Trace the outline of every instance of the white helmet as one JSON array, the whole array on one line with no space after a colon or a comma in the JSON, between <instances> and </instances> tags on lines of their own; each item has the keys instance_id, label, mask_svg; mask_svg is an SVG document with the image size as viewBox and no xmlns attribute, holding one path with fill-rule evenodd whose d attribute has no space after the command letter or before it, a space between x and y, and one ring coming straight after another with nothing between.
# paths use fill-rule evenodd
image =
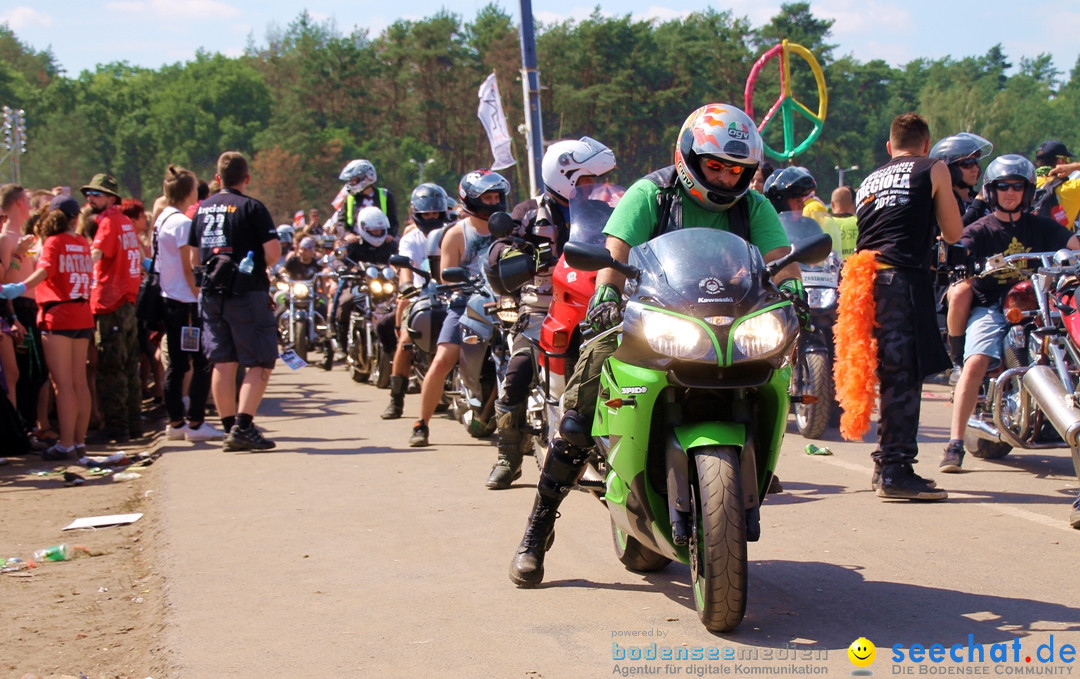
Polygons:
<instances>
[{"instance_id":1,"label":"white helmet","mask_svg":"<svg viewBox=\"0 0 1080 679\"><path fill-rule=\"evenodd\" d=\"M375 207L365 207L360 210L357 216L359 227L359 234L365 242L374 247L380 247L388 238L390 226L388 218L382 211Z\"/></svg>"},{"instance_id":2,"label":"white helmet","mask_svg":"<svg viewBox=\"0 0 1080 679\"><path fill-rule=\"evenodd\" d=\"M351 195L356 195L367 188L375 184L377 180L377 176L375 168L368 160L362 159L357 159L348 163L339 175L339 180L347 183L346 189Z\"/></svg>"},{"instance_id":3,"label":"white helmet","mask_svg":"<svg viewBox=\"0 0 1080 679\"><path fill-rule=\"evenodd\" d=\"M564 202L568 202L579 178L583 176L601 176L616 168L616 160L611 149L587 136L575 141L570 140L557 142L548 147L542 162L542 176L546 191Z\"/></svg>"}]
</instances>

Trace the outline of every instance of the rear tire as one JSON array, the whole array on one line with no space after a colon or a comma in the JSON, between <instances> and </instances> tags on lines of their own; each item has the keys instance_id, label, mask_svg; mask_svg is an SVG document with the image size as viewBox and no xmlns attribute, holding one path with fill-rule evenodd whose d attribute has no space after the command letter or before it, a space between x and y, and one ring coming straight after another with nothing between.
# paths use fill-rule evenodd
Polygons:
<instances>
[{"instance_id":1,"label":"rear tire","mask_svg":"<svg viewBox=\"0 0 1080 679\"><path fill-rule=\"evenodd\" d=\"M835 390L828 355L823 353L810 353L805 356L808 370L808 381L812 388L811 393L819 399L814 404L795 404L796 423L799 434L806 438L818 439L823 436L829 424L834 404Z\"/></svg>"},{"instance_id":2,"label":"rear tire","mask_svg":"<svg viewBox=\"0 0 1080 679\"><path fill-rule=\"evenodd\" d=\"M644 547L638 540L624 532L612 519L611 524L613 541L617 557L622 564L629 570L642 573L658 571L670 564L671 560Z\"/></svg>"},{"instance_id":3,"label":"rear tire","mask_svg":"<svg viewBox=\"0 0 1080 679\"><path fill-rule=\"evenodd\" d=\"M696 606L701 622L710 632L730 632L738 626L745 614L748 575L746 518L742 500L742 493L737 451L728 445L703 449L694 455L697 477L691 488L691 503L694 526L690 549L692 584Z\"/></svg>"}]
</instances>

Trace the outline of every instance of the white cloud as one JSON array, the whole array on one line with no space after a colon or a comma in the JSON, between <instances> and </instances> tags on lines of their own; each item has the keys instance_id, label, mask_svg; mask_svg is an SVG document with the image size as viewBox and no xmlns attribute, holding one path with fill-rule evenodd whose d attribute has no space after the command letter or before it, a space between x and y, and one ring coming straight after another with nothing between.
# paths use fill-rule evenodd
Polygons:
<instances>
[{"instance_id":1,"label":"white cloud","mask_svg":"<svg viewBox=\"0 0 1080 679\"><path fill-rule=\"evenodd\" d=\"M35 26L43 26L47 27L52 25L52 17L29 7L20 6L0 13L0 24L7 24L11 30L16 31Z\"/></svg>"},{"instance_id":2,"label":"white cloud","mask_svg":"<svg viewBox=\"0 0 1080 679\"><path fill-rule=\"evenodd\" d=\"M217 0L119 0L112 2L107 2L105 6L109 10L126 14L152 14L160 18L173 18L182 17L207 20L233 17L241 14L238 8Z\"/></svg>"},{"instance_id":3,"label":"white cloud","mask_svg":"<svg viewBox=\"0 0 1080 679\"><path fill-rule=\"evenodd\" d=\"M824 0L813 7L814 16L834 20L831 33L839 42L844 42L845 38L857 40L861 36L872 35L886 26L889 34L898 37L909 35L915 30L916 26L909 11L893 4L885 4L877 2L858 2L854 0Z\"/></svg>"}]
</instances>

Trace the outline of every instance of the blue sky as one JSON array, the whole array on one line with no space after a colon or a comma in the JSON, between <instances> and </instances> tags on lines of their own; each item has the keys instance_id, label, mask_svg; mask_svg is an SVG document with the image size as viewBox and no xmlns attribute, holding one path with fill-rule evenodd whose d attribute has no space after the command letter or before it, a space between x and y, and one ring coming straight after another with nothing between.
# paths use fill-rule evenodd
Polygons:
<instances>
[{"instance_id":1,"label":"blue sky","mask_svg":"<svg viewBox=\"0 0 1080 679\"><path fill-rule=\"evenodd\" d=\"M7 23L20 40L39 50L50 47L69 77L103 62L122 61L151 68L191 59L198 48L233 56L241 54L251 35L262 45L268 26L286 27L304 7L319 20L332 18L344 34L361 25L375 35L397 19L422 19L444 7L469 21L488 0L411 0L402 4L364 0L345 2L319 0L303 3L281 0L117 0L38 2L8 0L0 10L0 23ZM1012 62L1019 65L1020 57L1051 53L1056 67L1067 76L1080 54L1080 6L1073 3L1005 0L964 3L935 0L824 0L810 4L815 16L834 19L832 42L838 45L837 54L851 54L863 62L879 57L896 66L920 57L981 55L999 41ZM696 0L605 0L577 4L577 0L533 0L533 13L539 22L552 22L588 16L597 5L602 13L668 20L710 7L748 17L755 26L765 24L781 5L781 0L735 0L722 4ZM517 19L518 0L502 0L500 4Z\"/></svg>"}]
</instances>

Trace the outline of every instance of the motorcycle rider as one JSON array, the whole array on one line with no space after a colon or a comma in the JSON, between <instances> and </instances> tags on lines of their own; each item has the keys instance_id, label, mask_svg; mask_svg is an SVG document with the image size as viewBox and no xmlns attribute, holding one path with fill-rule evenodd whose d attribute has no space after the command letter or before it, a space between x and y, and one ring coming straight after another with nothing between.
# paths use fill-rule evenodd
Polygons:
<instances>
[{"instance_id":1,"label":"motorcycle rider","mask_svg":"<svg viewBox=\"0 0 1080 679\"><path fill-rule=\"evenodd\" d=\"M385 266L396 249L396 242L390 234L390 224L387 216L375 207L365 207L357 212L358 235L350 232L345 238L345 253L348 258L358 264L364 263ZM335 294L334 320L339 349L344 351L348 344L348 319L354 305L354 300L351 287L346 285L340 285Z\"/></svg>"},{"instance_id":2,"label":"motorcycle rider","mask_svg":"<svg viewBox=\"0 0 1080 679\"><path fill-rule=\"evenodd\" d=\"M431 272L428 254L428 237L433 231L442 227L449 221L447 194L438 184L426 183L417 186L410 196L410 215L413 226L407 226L398 246L398 254L409 256L413 267ZM409 298L399 297L395 314L391 318L397 332L397 343L393 353L392 375L390 385L390 403L381 415L381 419L396 419L401 417L413 358L413 346L403 319L404 312L410 303ZM403 268L398 271L399 292L407 290L413 284L413 271ZM421 279L417 284L424 284Z\"/></svg>"},{"instance_id":3,"label":"motorcycle rider","mask_svg":"<svg viewBox=\"0 0 1080 679\"><path fill-rule=\"evenodd\" d=\"M441 266L443 270L452 267L463 267L474 276L480 273L482 261L492 242L492 238L488 229L488 220L494 212L506 211L510 186L509 182L497 172L481 169L466 174L459 183L459 194L466 217L447 229L441 243ZM428 423L442 397L446 377L457 362L460 355L462 341L460 320L468 301L465 295L457 294L452 298L438 339L436 351L422 384L420 417L413 427L409 445L415 447L428 445L429 428Z\"/></svg>"},{"instance_id":4,"label":"motorcycle rider","mask_svg":"<svg viewBox=\"0 0 1080 679\"><path fill-rule=\"evenodd\" d=\"M314 237L305 236L300 242L297 250L285 259L284 269L291 280L308 280L313 278L322 270L322 266L316 258Z\"/></svg>"},{"instance_id":5,"label":"motorcycle rider","mask_svg":"<svg viewBox=\"0 0 1080 679\"><path fill-rule=\"evenodd\" d=\"M534 329L542 323L551 302L552 292L551 269L546 267L515 291L496 291L518 297L519 320L509 337L510 357L503 382L503 395L494 404L498 429L498 458L486 482L488 489L507 489L520 475L524 444L528 439L523 432L528 394L534 376L531 344L523 332ZM545 187L543 194L515 206L512 215L521 226L521 235L533 245L551 244L551 263L555 262L569 237L569 201L576 186L590 185L616 167L614 154L608 147L588 137L553 143L545 153L542 163L542 176ZM536 258L520 251L510 239L497 241L489 251L486 266L489 281L499 280L489 266L499 267L500 262L516 261L533 271Z\"/></svg>"},{"instance_id":6,"label":"motorcycle rider","mask_svg":"<svg viewBox=\"0 0 1080 679\"><path fill-rule=\"evenodd\" d=\"M994 212L965 228L961 241L975 261L983 261L994 255L1056 251L1062 248L1080 249L1080 239L1054 220L1033 215L1028 212L1035 190L1035 166L1023 156L1008 154L995 159L987 168L983 190ZM953 286L968 289L974 301L966 325L963 368L954 391L950 438L938 470L947 473L960 472L965 452L963 440L968 420L973 413L981 384L986 373L1000 364L1006 325L1001 305L1003 295L1015 281L1015 274L1006 272L998 275L967 279Z\"/></svg>"},{"instance_id":7,"label":"motorcycle rider","mask_svg":"<svg viewBox=\"0 0 1080 679\"><path fill-rule=\"evenodd\" d=\"M370 161L363 159L356 159L347 164L339 176L339 180L345 182L343 202L337 210L334 221L339 238L349 233L358 235L359 211L367 207L377 207L389 220L389 232L392 237L398 234L398 225L396 203L392 192L383 187L376 187L377 177L376 170Z\"/></svg>"},{"instance_id":8,"label":"motorcycle rider","mask_svg":"<svg viewBox=\"0 0 1080 679\"><path fill-rule=\"evenodd\" d=\"M988 156L993 151L993 144L981 136L967 132L960 132L939 140L931 149L929 157L941 160L947 165L951 177L953 191L965 225L972 223L990 212L987 202L975 192L980 172L979 165L980 159Z\"/></svg>"},{"instance_id":9,"label":"motorcycle rider","mask_svg":"<svg viewBox=\"0 0 1080 679\"><path fill-rule=\"evenodd\" d=\"M630 249L662 233L684 227L704 227L724 229L741 236L759 248L766 263L778 259L789 251L789 242L772 205L759 193L748 188L763 155L763 144L753 121L741 110L728 104L709 104L693 111L684 123L674 146L674 165L657 171L634 183L618 203L605 228L607 249L616 260L627 262ZM550 443L526 531L512 561L509 578L520 587L534 587L542 581L544 556L551 540L559 504L582 475L593 443L591 430L602 365L618 346L615 332L588 343L582 350L564 394L564 414L559 423L559 435ZM598 272L596 290L589 303L587 319L593 330L601 333L621 323L623 276L611 268ZM797 264L788 265L774 276L781 288L805 300Z\"/></svg>"},{"instance_id":10,"label":"motorcycle rider","mask_svg":"<svg viewBox=\"0 0 1080 679\"><path fill-rule=\"evenodd\" d=\"M778 213L793 211L814 219L833 240L834 250L839 253L843 245L839 227L826 210L819 209L820 201L813 196L816 189L816 181L810 172L805 167L791 166L776 171L765 180L764 193Z\"/></svg>"}]
</instances>

